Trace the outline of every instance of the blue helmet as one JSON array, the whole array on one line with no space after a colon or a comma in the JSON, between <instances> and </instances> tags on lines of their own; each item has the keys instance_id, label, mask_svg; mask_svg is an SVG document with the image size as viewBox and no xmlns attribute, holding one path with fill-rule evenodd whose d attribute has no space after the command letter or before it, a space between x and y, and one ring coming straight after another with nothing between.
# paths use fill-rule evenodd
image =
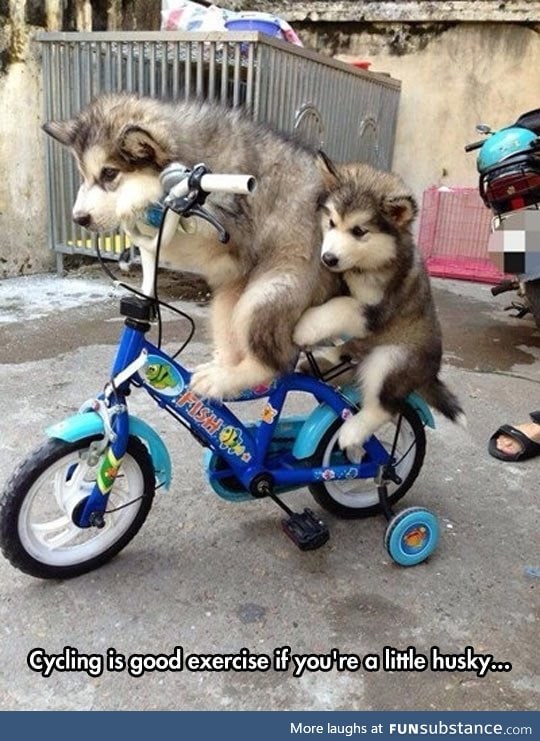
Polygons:
<instances>
[{"instance_id":1,"label":"blue helmet","mask_svg":"<svg viewBox=\"0 0 540 741\"><path fill-rule=\"evenodd\" d=\"M500 130L493 135L489 136L481 148L477 160L477 169L481 173L501 163L502 160L511 155L528 150L533 142L537 140L537 135L529 129L515 126L511 126Z\"/></svg>"}]
</instances>

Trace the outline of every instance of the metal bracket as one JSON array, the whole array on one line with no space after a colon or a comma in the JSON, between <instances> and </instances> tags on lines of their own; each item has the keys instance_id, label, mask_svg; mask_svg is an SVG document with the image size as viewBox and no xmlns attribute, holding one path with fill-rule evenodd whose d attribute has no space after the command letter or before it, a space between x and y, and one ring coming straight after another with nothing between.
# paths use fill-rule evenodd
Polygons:
<instances>
[{"instance_id":1,"label":"metal bracket","mask_svg":"<svg viewBox=\"0 0 540 741\"><path fill-rule=\"evenodd\" d=\"M125 405L116 405L110 408L102 399L93 399L84 403L79 410L79 414L90 410L95 412L102 420L104 433L102 439L94 441L90 444L87 462L89 466L95 466L110 443L115 441L117 436L112 428L111 417L116 414L121 413L125 411Z\"/></svg>"},{"instance_id":2,"label":"metal bracket","mask_svg":"<svg viewBox=\"0 0 540 741\"><path fill-rule=\"evenodd\" d=\"M122 371L112 378L110 382L106 384L104 391L105 397L108 399L114 393L116 389L128 380L139 370L145 365L147 361L148 353L146 349L143 349L140 355Z\"/></svg>"}]
</instances>

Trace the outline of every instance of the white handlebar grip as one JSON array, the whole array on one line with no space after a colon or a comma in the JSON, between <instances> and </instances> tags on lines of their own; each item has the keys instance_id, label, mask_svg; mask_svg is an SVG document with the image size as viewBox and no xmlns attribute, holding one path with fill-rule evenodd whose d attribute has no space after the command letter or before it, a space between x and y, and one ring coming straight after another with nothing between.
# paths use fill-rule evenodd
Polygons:
<instances>
[{"instance_id":1,"label":"white handlebar grip","mask_svg":"<svg viewBox=\"0 0 540 741\"><path fill-rule=\"evenodd\" d=\"M202 189L208 193L217 192L248 195L256 189L256 180L253 176L237 174L215 174L209 173L202 176L200 181ZM165 191L169 193L165 200L166 204L184 196L189 192L189 177L190 171L185 169L183 165L174 162L162 171L160 179Z\"/></svg>"},{"instance_id":2,"label":"white handlebar grip","mask_svg":"<svg viewBox=\"0 0 540 741\"><path fill-rule=\"evenodd\" d=\"M255 191L256 185L256 180L253 176L236 174L206 174L201 179L201 185L204 190L209 193L214 192L220 192L238 194L249 194Z\"/></svg>"}]
</instances>

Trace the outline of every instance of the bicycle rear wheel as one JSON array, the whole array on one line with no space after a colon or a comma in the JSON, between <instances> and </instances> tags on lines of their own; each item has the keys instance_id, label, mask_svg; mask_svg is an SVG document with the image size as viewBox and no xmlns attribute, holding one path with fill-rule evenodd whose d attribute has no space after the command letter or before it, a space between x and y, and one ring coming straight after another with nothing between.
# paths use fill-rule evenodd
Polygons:
<instances>
[{"instance_id":1,"label":"bicycle rear wheel","mask_svg":"<svg viewBox=\"0 0 540 741\"><path fill-rule=\"evenodd\" d=\"M399 414L391 421L378 430L375 436L388 452L392 450L399 416L401 416L394 457L396 461L395 470L401 480L400 484L388 482L388 501L391 506L401 499L413 484L419 473L425 456L426 442L424 427L417 413L411 406L404 402L401 406ZM382 512L376 485L374 479L354 479L321 481L310 485L309 490L320 506L336 515L346 518L365 518ZM314 455L314 465L329 467L346 464L348 460L345 454L338 446L338 436L343 420L338 418L330 427L321 440Z\"/></svg>"}]
</instances>

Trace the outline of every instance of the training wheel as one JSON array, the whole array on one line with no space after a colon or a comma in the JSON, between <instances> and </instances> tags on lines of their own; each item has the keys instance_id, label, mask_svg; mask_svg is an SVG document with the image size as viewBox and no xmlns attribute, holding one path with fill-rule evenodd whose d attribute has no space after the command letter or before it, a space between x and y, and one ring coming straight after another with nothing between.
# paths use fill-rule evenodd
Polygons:
<instances>
[{"instance_id":1,"label":"training wheel","mask_svg":"<svg viewBox=\"0 0 540 741\"><path fill-rule=\"evenodd\" d=\"M439 535L439 527L437 517L424 507L410 507L400 512L391 519L386 530L384 540L385 546L392 559L401 566L412 566L422 562L432 554L437 546Z\"/></svg>"}]
</instances>

